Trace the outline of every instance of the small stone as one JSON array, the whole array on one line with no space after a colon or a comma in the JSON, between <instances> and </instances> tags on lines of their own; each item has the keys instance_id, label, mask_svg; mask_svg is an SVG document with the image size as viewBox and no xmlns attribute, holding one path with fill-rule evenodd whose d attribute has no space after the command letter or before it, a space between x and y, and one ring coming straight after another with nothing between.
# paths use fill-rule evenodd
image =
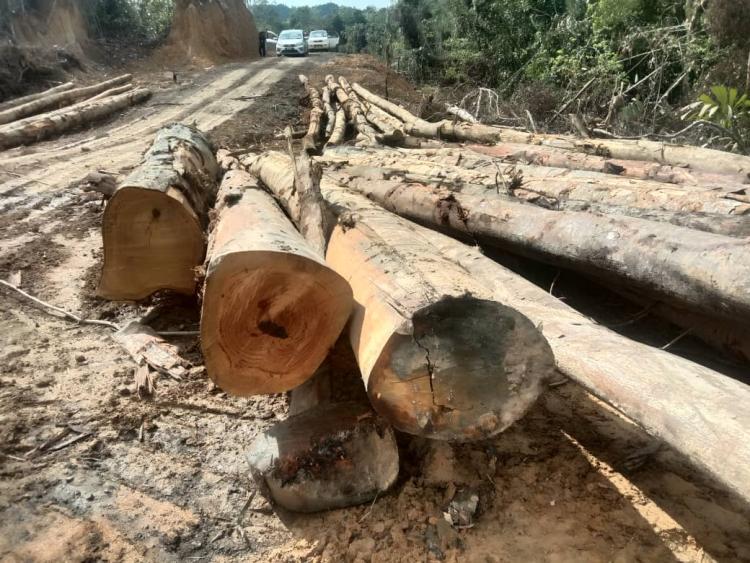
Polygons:
<instances>
[{"instance_id":1,"label":"small stone","mask_svg":"<svg viewBox=\"0 0 750 563\"><path fill-rule=\"evenodd\" d=\"M382 522L378 522L373 525L373 532L377 534L382 534L385 530L385 524Z\"/></svg>"},{"instance_id":2,"label":"small stone","mask_svg":"<svg viewBox=\"0 0 750 563\"><path fill-rule=\"evenodd\" d=\"M123 386L119 388L118 387L118 391L119 395L124 396L130 396L132 393L130 389L126 386Z\"/></svg>"},{"instance_id":3,"label":"small stone","mask_svg":"<svg viewBox=\"0 0 750 563\"><path fill-rule=\"evenodd\" d=\"M93 494L89 494L86 498L86 500L92 501L95 500L95 495Z\"/></svg>"},{"instance_id":4,"label":"small stone","mask_svg":"<svg viewBox=\"0 0 750 563\"><path fill-rule=\"evenodd\" d=\"M82 364L86 362L86 358L84 355L80 354L79 354L75 356L75 359L78 364Z\"/></svg>"}]
</instances>

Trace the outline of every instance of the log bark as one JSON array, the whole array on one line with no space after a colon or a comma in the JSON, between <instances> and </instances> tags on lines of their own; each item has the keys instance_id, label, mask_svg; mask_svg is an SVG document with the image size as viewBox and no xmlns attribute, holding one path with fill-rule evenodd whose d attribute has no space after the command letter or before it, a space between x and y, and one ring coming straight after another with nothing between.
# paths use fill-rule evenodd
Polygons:
<instances>
[{"instance_id":1,"label":"log bark","mask_svg":"<svg viewBox=\"0 0 750 563\"><path fill-rule=\"evenodd\" d=\"M217 179L219 170L211 146L201 132L194 128L181 124L173 124L161 129L139 165L119 186L106 207L103 219L104 264L98 292L101 297L118 300L140 300L163 288L191 295L196 287L196 269L202 264L205 251L204 230L208 221L208 210L215 196Z\"/></svg>"},{"instance_id":2,"label":"log bark","mask_svg":"<svg viewBox=\"0 0 750 563\"><path fill-rule=\"evenodd\" d=\"M445 104L446 110L449 114L453 115L464 122L476 124L480 122L473 116L473 115L466 110L457 106L449 104Z\"/></svg>"},{"instance_id":3,"label":"log bark","mask_svg":"<svg viewBox=\"0 0 750 563\"><path fill-rule=\"evenodd\" d=\"M0 111L5 111L11 108L19 106L23 104L37 100L45 96L61 92L72 89L75 85L71 82L67 82L41 92L36 93L21 97L9 100L0 104Z\"/></svg>"},{"instance_id":4,"label":"log bark","mask_svg":"<svg viewBox=\"0 0 750 563\"><path fill-rule=\"evenodd\" d=\"M403 108L386 100L355 83L352 87L357 94L366 101L375 105L404 121L407 133L415 136L487 144L505 143L538 144L581 153L616 159L633 160L653 162L716 174L729 174L743 179L744 184L750 176L750 157L704 148L671 144L647 140L583 139L561 136L534 134L507 128L447 121L432 123L418 118Z\"/></svg>"},{"instance_id":5,"label":"log bark","mask_svg":"<svg viewBox=\"0 0 750 563\"><path fill-rule=\"evenodd\" d=\"M0 112L0 125L5 124L47 111L72 104L98 94L114 87L122 85L131 81L133 75L127 74L86 87L64 90L48 94L39 98Z\"/></svg>"},{"instance_id":6,"label":"log bark","mask_svg":"<svg viewBox=\"0 0 750 563\"><path fill-rule=\"evenodd\" d=\"M346 281L325 264L321 254L308 245L269 194L259 188L254 178L243 170L230 170L225 176L218 194L215 225L210 236L201 322L201 342L208 375L225 391L240 396L287 391L298 386L311 377L324 360L344 327L352 307L351 291Z\"/></svg>"},{"instance_id":7,"label":"log bark","mask_svg":"<svg viewBox=\"0 0 750 563\"><path fill-rule=\"evenodd\" d=\"M625 178L630 178L676 184L733 187L748 183L747 176L724 173L708 173L681 167L644 161L617 159L596 155L579 153L547 146L506 143L500 143L492 146L480 145L468 145L466 148L477 153L499 159L504 162L535 165L605 173Z\"/></svg>"},{"instance_id":8,"label":"log bark","mask_svg":"<svg viewBox=\"0 0 750 563\"><path fill-rule=\"evenodd\" d=\"M346 93L345 89L337 83L332 75L326 75L326 84L345 111L346 117L358 133L358 143L365 145L373 145L377 144L377 133L367 121L358 100L349 97Z\"/></svg>"},{"instance_id":9,"label":"log bark","mask_svg":"<svg viewBox=\"0 0 750 563\"><path fill-rule=\"evenodd\" d=\"M311 153L317 152L317 146L319 142L323 116L325 112L323 103L320 94L315 87L311 86L308 79L305 75L299 75L299 79L306 91L311 107L308 130L303 140L303 148L306 152Z\"/></svg>"},{"instance_id":10,"label":"log bark","mask_svg":"<svg viewBox=\"0 0 750 563\"><path fill-rule=\"evenodd\" d=\"M0 149L6 149L22 145L30 144L104 118L118 111L147 100L151 94L149 89L139 88L122 94L97 100L91 103L83 102L70 107L65 110L39 116L32 120L13 123L0 127Z\"/></svg>"},{"instance_id":11,"label":"log bark","mask_svg":"<svg viewBox=\"0 0 750 563\"><path fill-rule=\"evenodd\" d=\"M344 214L329 241L327 261L352 287L356 304L349 335L371 401L376 410L399 430L438 439L473 440L499 433L520 417L533 403L541 390L540 385L550 374L551 359L548 347L535 328L524 317L492 300L485 299L486 292L460 269L447 262L435 261L430 248L413 235L413 225L381 209L360 196L348 193L323 180L320 189L329 206L339 214ZM292 161L279 153L246 158L242 161L258 173L274 194L282 200L292 192Z\"/></svg>"},{"instance_id":12,"label":"log bark","mask_svg":"<svg viewBox=\"0 0 750 563\"><path fill-rule=\"evenodd\" d=\"M707 368L671 354L625 338L597 324L533 284L482 255L480 251L432 231L419 231L438 254L459 264L479 282L492 285L495 299L517 309L539 327L552 347L558 369L595 395L627 416L655 437L661 439L746 501L750 501L750 442L746 437L750 422L750 412L746 407L750 399L750 387Z\"/></svg>"},{"instance_id":13,"label":"log bark","mask_svg":"<svg viewBox=\"0 0 750 563\"><path fill-rule=\"evenodd\" d=\"M464 236L468 235L486 243L529 257L637 287L669 302L716 317L731 318L750 315L750 248L747 241L628 217L610 217L587 213L552 211L525 204L499 200L495 197L481 197L404 183L395 188L392 183L370 182L355 185L370 198L402 216Z\"/></svg>"},{"instance_id":14,"label":"log bark","mask_svg":"<svg viewBox=\"0 0 750 563\"><path fill-rule=\"evenodd\" d=\"M179 354L178 349L167 342L149 327L137 321L131 321L111 336L131 357L138 366L146 365L158 372L169 376L179 381L187 375L186 362Z\"/></svg>"}]
</instances>

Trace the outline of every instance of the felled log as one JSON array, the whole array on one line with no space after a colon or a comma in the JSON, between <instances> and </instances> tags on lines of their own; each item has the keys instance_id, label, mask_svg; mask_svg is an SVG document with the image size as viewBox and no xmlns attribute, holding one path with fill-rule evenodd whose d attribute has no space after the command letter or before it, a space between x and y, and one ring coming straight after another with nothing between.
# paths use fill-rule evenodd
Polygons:
<instances>
[{"instance_id":1,"label":"felled log","mask_svg":"<svg viewBox=\"0 0 750 563\"><path fill-rule=\"evenodd\" d=\"M71 82L67 82L51 88L44 91L17 98L11 99L0 104L0 111L4 111L13 107L16 107L29 102L36 100L48 95L61 92L72 89L75 85Z\"/></svg>"},{"instance_id":2,"label":"felled log","mask_svg":"<svg viewBox=\"0 0 750 563\"><path fill-rule=\"evenodd\" d=\"M383 133L385 137L378 137L378 141L385 144L402 144L405 136L403 124L396 118L390 115L373 105L363 104L348 82L344 77L339 77L339 83L349 98L364 118Z\"/></svg>"},{"instance_id":3,"label":"felled log","mask_svg":"<svg viewBox=\"0 0 750 563\"><path fill-rule=\"evenodd\" d=\"M372 145L377 144L377 133L367 121L360 105L358 101L351 98L347 95L344 89L337 83L332 75L327 75L325 80L328 87L345 111L346 117L358 133L358 143L366 145Z\"/></svg>"},{"instance_id":4,"label":"felled log","mask_svg":"<svg viewBox=\"0 0 750 563\"><path fill-rule=\"evenodd\" d=\"M351 86L360 97L404 121L407 133L422 137L487 144L506 143L539 144L571 151L617 159L646 161L682 167L717 174L728 174L744 179L743 184L750 176L750 157L716 150L646 140L582 139L562 136L533 134L508 128L466 123L456 123L446 120L432 123L418 118L403 108L386 100L355 83Z\"/></svg>"},{"instance_id":5,"label":"felled log","mask_svg":"<svg viewBox=\"0 0 750 563\"><path fill-rule=\"evenodd\" d=\"M346 117L344 109L339 105L335 115L334 126L328 139L327 145L338 145L344 142L346 135Z\"/></svg>"},{"instance_id":6,"label":"felled log","mask_svg":"<svg viewBox=\"0 0 750 563\"><path fill-rule=\"evenodd\" d=\"M466 122L475 124L479 122L473 115L466 110L457 106L449 104L445 104L446 110L448 113L455 116L459 119Z\"/></svg>"},{"instance_id":7,"label":"felled log","mask_svg":"<svg viewBox=\"0 0 750 563\"><path fill-rule=\"evenodd\" d=\"M452 263L433 259L432 250L413 234L414 226L358 196L324 181L320 189L330 208L342 216L328 244L327 263L351 284L356 304L349 335L371 402L376 410L399 430L438 439L469 440L495 435L523 415L539 394L541 382L550 375L551 358L548 347L534 326L514 311L486 297L486 291ZM281 201L293 193L292 159L273 153L243 159Z\"/></svg>"},{"instance_id":8,"label":"felled log","mask_svg":"<svg viewBox=\"0 0 750 563\"><path fill-rule=\"evenodd\" d=\"M329 87L323 87L321 97L326 117L326 124L324 134L326 140L330 138L335 126L336 116L336 112L333 107L331 99L331 93Z\"/></svg>"},{"instance_id":9,"label":"felled log","mask_svg":"<svg viewBox=\"0 0 750 563\"><path fill-rule=\"evenodd\" d=\"M508 179L503 186L496 178L488 182L479 177L473 177L468 181L461 180L461 175L452 176L446 165L438 172L441 176L425 174L410 171L421 168L417 165L401 163L399 168L376 166L341 166L329 174L348 184L376 181L391 183L394 187L405 182L411 182L444 189L466 195L485 197L513 202L523 200L546 209L561 211L582 211L600 214L631 217L670 224L710 233L739 238L750 236L750 214L734 215L688 211L675 211L631 206L629 200L624 200L625 205L603 203L599 201L608 201L607 194L612 194L611 200L617 200L630 192L615 189L610 191L593 184L582 184L595 189L589 192L587 200L570 200L570 193L563 189L548 195L550 187L541 179L538 184L544 191L540 193L531 188L527 189L521 180ZM689 209L696 206L695 201L676 198L664 201L675 208L681 203ZM728 200L714 200L720 209L726 203L731 210L735 203ZM632 205L653 203L639 197ZM646 195L635 191L636 196ZM741 204L733 209L741 209ZM515 186L517 180L521 187Z\"/></svg>"},{"instance_id":10,"label":"felled log","mask_svg":"<svg viewBox=\"0 0 750 563\"><path fill-rule=\"evenodd\" d=\"M70 107L65 110L39 116L35 119L13 123L0 127L0 150L22 145L30 144L104 118L129 106L140 103L149 98L151 94L150 89L140 88L122 94L97 100L91 103L83 102Z\"/></svg>"},{"instance_id":11,"label":"felled log","mask_svg":"<svg viewBox=\"0 0 750 563\"><path fill-rule=\"evenodd\" d=\"M241 396L290 390L312 377L343 329L352 307L351 291L346 281L326 265L321 255L307 244L269 194L259 188L254 178L242 170L232 170L226 173L218 194L215 224L210 236L201 321L201 342L208 374L224 391Z\"/></svg>"},{"instance_id":12,"label":"felled log","mask_svg":"<svg viewBox=\"0 0 750 563\"><path fill-rule=\"evenodd\" d=\"M529 165L516 165L500 168L493 163L464 157L464 152L451 150L423 151L372 151L359 147L327 152L321 159L325 161L343 163L348 166L363 166L380 169L389 175L430 176L442 185L457 191L465 190L469 186L484 186L496 193L504 193L532 201L542 200L555 207L564 207L568 201L588 203L623 208L733 216L750 215L750 205L730 198L731 191L688 185L665 184L653 181L628 179L600 173Z\"/></svg>"},{"instance_id":13,"label":"felled log","mask_svg":"<svg viewBox=\"0 0 750 563\"><path fill-rule=\"evenodd\" d=\"M289 510L300 512L314 512L346 507L368 502L389 489L395 483L399 469L399 456L393 431L386 421L372 412L369 405L355 402L335 403L320 402L316 407L291 416L260 435L252 445L248 453L252 474L263 490L274 502Z\"/></svg>"},{"instance_id":14,"label":"felled log","mask_svg":"<svg viewBox=\"0 0 750 563\"><path fill-rule=\"evenodd\" d=\"M196 284L196 270L203 262L205 250L204 230L208 221L208 210L215 196L217 179L219 170L210 144L199 130L183 124L172 124L161 129L139 165L118 187L105 209L102 230L103 236L104 262L98 293L101 297L118 300L140 300L159 290L167 289L186 294L193 294Z\"/></svg>"},{"instance_id":15,"label":"felled log","mask_svg":"<svg viewBox=\"0 0 750 563\"><path fill-rule=\"evenodd\" d=\"M126 74L107 81L101 82L90 86L54 92L17 106L0 112L0 124L5 124L53 109L69 105L123 84L130 82L132 75Z\"/></svg>"},{"instance_id":16,"label":"felled log","mask_svg":"<svg viewBox=\"0 0 750 563\"><path fill-rule=\"evenodd\" d=\"M303 149L307 152L316 152L318 143L320 138L320 134L324 112L324 106L320 94L314 86L310 85L308 78L304 75L299 75L299 79L306 91L311 107L308 130L303 140Z\"/></svg>"},{"instance_id":17,"label":"felled log","mask_svg":"<svg viewBox=\"0 0 750 563\"><path fill-rule=\"evenodd\" d=\"M482 255L480 251L437 233L417 228L436 254L456 262L478 281L492 286L495 299L517 309L539 327L552 348L558 369L595 395L627 416L651 434L667 443L693 463L710 474L731 491L750 502L750 443L747 439L747 430L750 426L750 411L745 407L750 401L750 387L707 368L671 354L623 337L597 324L540 288Z\"/></svg>"},{"instance_id":18,"label":"felled log","mask_svg":"<svg viewBox=\"0 0 750 563\"><path fill-rule=\"evenodd\" d=\"M747 176L725 173L709 173L682 167L645 161L616 159L598 155L573 152L548 146L507 143L500 143L492 146L482 145L468 145L466 148L477 153L499 159L504 162L535 165L605 173L622 177L676 184L712 186L724 186L741 185L748 182Z\"/></svg>"},{"instance_id":19,"label":"felled log","mask_svg":"<svg viewBox=\"0 0 750 563\"><path fill-rule=\"evenodd\" d=\"M370 198L406 218L449 230L519 254L639 288L669 302L714 316L728 318L750 316L750 248L747 241L628 217L605 216L589 213L546 210L532 205L436 189L413 183L393 187L392 182L367 182L354 185Z\"/></svg>"}]
</instances>

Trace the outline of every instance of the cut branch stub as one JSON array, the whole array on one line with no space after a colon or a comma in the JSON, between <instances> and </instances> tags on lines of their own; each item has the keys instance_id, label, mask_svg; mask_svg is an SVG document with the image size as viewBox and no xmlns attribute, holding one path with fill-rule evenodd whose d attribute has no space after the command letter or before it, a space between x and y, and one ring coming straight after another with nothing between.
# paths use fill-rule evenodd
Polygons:
<instances>
[{"instance_id":1,"label":"cut branch stub","mask_svg":"<svg viewBox=\"0 0 750 563\"><path fill-rule=\"evenodd\" d=\"M104 264L98 295L109 299L132 300L142 299L161 289L168 289L187 294L194 293L196 282L196 268L202 264L205 251L204 230L208 222L207 211L215 196L219 169L209 143L199 130L183 124L172 124L160 130L141 163L120 185L106 207L103 220Z\"/></svg>"}]
</instances>

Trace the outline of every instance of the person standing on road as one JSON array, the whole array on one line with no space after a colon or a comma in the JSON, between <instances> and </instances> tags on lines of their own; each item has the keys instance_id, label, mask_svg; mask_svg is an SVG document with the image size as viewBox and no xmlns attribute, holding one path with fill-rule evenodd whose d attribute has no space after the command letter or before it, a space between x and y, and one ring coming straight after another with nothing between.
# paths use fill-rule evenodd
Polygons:
<instances>
[{"instance_id":1,"label":"person standing on road","mask_svg":"<svg viewBox=\"0 0 750 563\"><path fill-rule=\"evenodd\" d=\"M267 32L264 30L259 33L259 51L260 57L265 57L266 55L266 44Z\"/></svg>"}]
</instances>

